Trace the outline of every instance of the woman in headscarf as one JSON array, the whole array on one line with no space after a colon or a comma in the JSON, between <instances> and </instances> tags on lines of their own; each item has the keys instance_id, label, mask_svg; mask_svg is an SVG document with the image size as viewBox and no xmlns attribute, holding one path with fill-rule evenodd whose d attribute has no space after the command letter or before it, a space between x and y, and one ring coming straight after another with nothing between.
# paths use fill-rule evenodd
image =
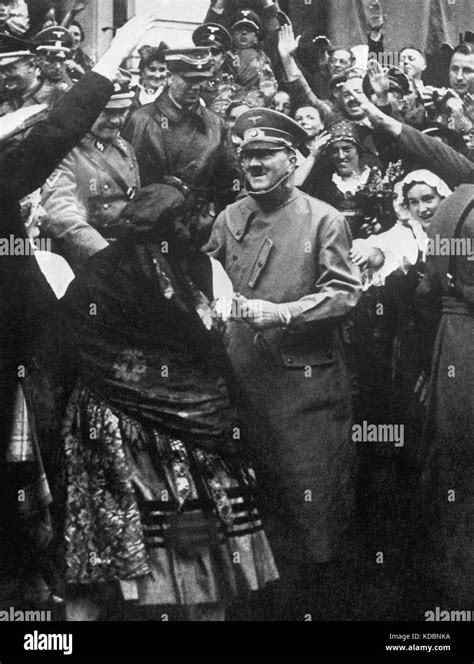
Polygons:
<instances>
[{"instance_id":1,"label":"woman in headscarf","mask_svg":"<svg viewBox=\"0 0 474 664\"><path fill-rule=\"evenodd\" d=\"M392 343L388 357L390 364L390 373L387 391L389 398L387 422L398 423L404 427L403 446L391 452L394 462L392 473L396 486L391 490L390 503L397 523L402 523L404 536L399 542L417 542L420 517L411 506L419 490L419 455L426 410L418 397L425 397L427 384L424 369L429 363L423 332L415 307L415 292L423 276L428 246L427 232L433 216L440 204L453 193L443 180L430 171L419 169L408 174L394 186L394 206L397 216L397 223L386 232L355 242L352 251L353 260L365 268L366 284L384 288L386 296L384 318L388 318L388 325L391 332ZM414 572L412 564L413 558L406 549L401 562L403 566L403 577L409 578ZM406 610L414 611L412 598L407 596Z\"/></svg>"},{"instance_id":2,"label":"woman in headscarf","mask_svg":"<svg viewBox=\"0 0 474 664\"><path fill-rule=\"evenodd\" d=\"M368 210L364 209L363 201L358 194L360 190L368 184L372 174L372 166L380 167L380 163L375 155L365 152L361 140L358 126L352 122L344 121L331 125L329 137L324 140L324 151L320 157L321 151L318 145L318 156L315 166L302 187L305 192L328 203L343 213L349 224L354 238L366 237L365 222Z\"/></svg>"},{"instance_id":3,"label":"woman in headscarf","mask_svg":"<svg viewBox=\"0 0 474 664\"><path fill-rule=\"evenodd\" d=\"M185 189L172 177L177 187L159 183L143 189L122 213L123 238L90 259L62 299L62 309L79 377L68 406L63 428L63 496L62 557L69 620L97 619L101 602L114 591L137 606L152 607L157 620L167 605L187 609L187 618L216 620L223 619L225 607L237 595L260 588L278 577L253 498L253 473L242 461L239 425L234 421L232 372L221 340L222 322L213 304L216 274L223 285L231 287L224 271L193 245L195 207Z\"/></svg>"}]
</instances>

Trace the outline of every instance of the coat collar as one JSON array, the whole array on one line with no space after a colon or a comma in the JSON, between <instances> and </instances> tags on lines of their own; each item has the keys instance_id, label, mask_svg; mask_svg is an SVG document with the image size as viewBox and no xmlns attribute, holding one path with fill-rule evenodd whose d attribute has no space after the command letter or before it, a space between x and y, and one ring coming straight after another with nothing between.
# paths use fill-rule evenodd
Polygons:
<instances>
[{"instance_id":1,"label":"coat collar","mask_svg":"<svg viewBox=\"0 0 474 664\"><path fill-rule=\"evenodd\" d=\"M195 108L191 110L187 110L179 107L171 98L166 88L157 98L154 103L161 115L165 115L170 121L176 124L182 121L186 117L192 117L195 121L197 127L201 133L206 134L207 126L206 122L205 109L199 98L199 100Z\"/></svg>"},{"instance_id":2,"label":"coat collar","mask_svg":"<svg viewBox=\"0 0 474 664\"><path fill-rule=\"evenodd\" d=\"M273 212L288 205L301 195L301 192L295 187L281 204L271 207L271 209L266 209L249 195L248 195L236 204L228 207L225 212L226 216L226 224L230 232L236 241L240 242L245 236L253 219L260 213L264 214Z\"/></svg>"},{"instance_id":3,"label":"coat collar","mask_svg":"<svg viewBox=\"0 0 474 664\"><path fill-rule=\"evenodd\" d=\"M90 132L84 137L84 139L80 142L86 147L96 149L103 153L107 147L111 145L122 153L126 156L128 156L127 146L124 140L120 136L112 141L107 143L103 143L104 147L104 150L101 150L95 143L101 143L100 139L99 139Z\"/></svg>"}]
</instances>

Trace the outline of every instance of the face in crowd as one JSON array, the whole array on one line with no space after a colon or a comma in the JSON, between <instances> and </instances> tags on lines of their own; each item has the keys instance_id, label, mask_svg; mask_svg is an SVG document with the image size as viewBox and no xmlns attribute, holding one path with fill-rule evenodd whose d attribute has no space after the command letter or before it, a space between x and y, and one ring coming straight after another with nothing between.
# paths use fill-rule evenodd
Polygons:
<instances>
[{"instance_id":1,"label":"face in crowd","mask_svg":"<svg viewBox=\"0 0 474 664\"><path fill-rule=\"evenodd\" d=\"M118 138L120 132L123 127L129 111L129 107L123 108L105 108L101 113L92 127L91 131L96 137L105 142L110 142Z\"/></svg>"},{"instance_id":2,"label":"face in crowd","mask_svg":"<svg viewBox=\"0 0 474 664\"><path fill-rule=\"evenodd\" d=\"M270 107L275 110L289 116L291 115L291 101L290 97L288 93L283 91L277 91L272 99Z\"/></svg>"},{"instance_id":3,"label":"face in crowd","mask_svg":"<svg viewBox=\"0 0 474 664\"><path fill-rule=\"evenodd\" d=\"M461 96L463 96L467 93L474 94L474 53L469 54L455 53L451 60L449 75L449 82L450 86L455 92Z\"/></svg>"},{"instance_id":4,"label":"face in crowd","mask_svg":"<svg viewBox=\"0 0 474 664\"><path fill-rule=\"evenodd\" d=\"M58 83L64 79L66 67L64 56L52 53L46 53L38 57L38 64L42 77L54 83Z\"/></svg>"},{"instance_id":5,"label":"face in crowd","mask_svg":"<svg viewBox=\"0 0 474 664\"><path fill-rule=\"evenodd\" d=\"M309 138L313 138L321 133L323 126L319 112L316 108L310 106L299 108L296 112L294 120L308 133Z\"/></svg>"},{"instance_id":6,"label":"face in crowd","mask_svg":"<svg viewBox=\"0 0 474 664\"><path fill-rule=\"evenodd\" d=\"M141 70L141 80L142 84L145 89L154 91L164 84L168 75L168 70L166 65L163 61L157 60L152 60Z\"/></svg>"},{"instance_id":7,"label":"face in crowd","mask_svg":"<svg viewBox=\"0 0 474 664\"><path fill-rule=\"evenodd\" d=\"M257 149L249 147L243 150L240 156L244 173L252 191L257 192L266 192L274 187L287 176L294 172L296 165L296 156L292 151L286 148L270 149Z\"/></svg>"},{"instance_id":8,"label":"face in crowd","mask_svg":"<svg viewBox=\"0 0 474 664\"><path fill-rule=\"evenodd\" d=\"M360 157L359 150L355 144L351 141L341 139L328 146L327 153L328 157L338 175L342 177L347 177L360 172Z\"/></svg>"},{"instance_id":9,"label":"face in crowd","mask_svg":"<svg viewBox=\"0 0 474 664\"><path fill-rule=\"evenodd\" d=\"M72 37L73 41L72 50L75 51L79 48L82 41L82 33L80 28L76 25L72 25L69 27L69 31Z\"/></svg>"},{"instance_id":10,"label":"face in crowd","mask_svg":"<svg viewBox=\"0 0 474 664\"><path fill-rule=\"evenodd\" d=\"M213 63L213 74L216 75L222 68L224 64L225 54L223 49L216 46L211 46L210 51Z\"/></svg>"},{"instance_id":11,"label":"face in crowd","mask_svg":"<svg viewBox=\"0 0 474 664\"><path fill-rule=\"evenodd\" d=\"M4 1L0 0L0 28L3 28L10 16L11 6L11 1Z\"/></svg>"},{"instance_id":12,"label":"face in crowd","mask_svg":"<svg viewBox=\"0 0 474 664\"><path fill-rule=\"evenodd\" d=\"M351 52L347 49L343 48L344 49L337 49L333 51L329 59L328 64L329 72L331 76L340 75L344 73L352 66L353 62L353 57Z\"/></svg>"},{"instance_id":13,"label":"face in crowd","mask_svg":"<svg viewBox=\"0 0 474 664\"><path fill-rule=\"evenodd\" d=\"M34 57L27 57L0 68L1 75L4 82L5 90L12 94L22 95L32 88L37 81L37 65Z\"/></svg>"},{"instance_id":14,"label":"face in crowd","mask_svg":"<svg viewBox=\"0 0 474 664\"><path fill-rule=\"evenodd\" d=\"M439 206L443 199L434 188L424 183L414 183L409 189L405 189L405 202L408 207L413 218L419 221L425 229L429 226L431 219Z\"/></svg>"},{"instance_id":15,"label":"face in crowd","mask_svg":"<svg viewBox=\"0 0 474 664\"><path fill-rule=\"evenodd\" d=\"M200 77L183 75L176 73L172 73L170 83L169 92L172 97L179 105L189 109L195 106L198 102L200 97L201 85L205 79Z\"/></svg>"},{"instance_id":16,"label":"face in crowd","mask_svg":"<svg viewBox=\"0 0 474 664\"><path fill-rule=\"evenodd\" d=\"M343 113L348 120L355 121L361 120L365 117L365 113L362 108L360 102L354 97L353 93L359 94L363 94L363 79L359 77L351 78L344 83L338 86L338 99Z\"/></svg>"},{"instance_id":17,"label":"face in crowd","mask_svg":"<svg viewBox=\"0 0 474 664\"><path fill-rule=\"evenodd\" d=\"M233 47L235 50L239 50L249 48L256 48L258 41L258 36L257 31L250 26L245 24L243 24L236 27L232 32Z\"/></svg>"},{"instance_id":18,"label":"face in crowd","mask_svg":"<svg viewBox=\"0 0 474 664\"><path fill-rule=\"evenodd\" d=\"M416 81L421 80L422 74L426 68L426 60L422 53L412 48L406 48L401 51L400 56L400 67L403 71L409 80Z\"/></svg>"}]
</instances>

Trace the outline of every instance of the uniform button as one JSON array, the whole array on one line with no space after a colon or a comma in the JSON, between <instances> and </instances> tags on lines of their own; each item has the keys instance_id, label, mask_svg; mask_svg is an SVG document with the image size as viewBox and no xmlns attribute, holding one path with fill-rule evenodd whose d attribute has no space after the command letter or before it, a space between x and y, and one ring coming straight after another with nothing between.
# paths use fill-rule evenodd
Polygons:
<instances>
[{"instance_id":1,"label":"uniform button","mask_svg":"<svg viewBox=\"0 0 474 664\"><path fill-rule=\"evenodd\" d=\"M242 234L242 230L237 230L236 234L237 236L241 236Z\"/></svg>"},{"instance_id":2,"label":"uniform button","mask_svg":"<svg viewBox=\"0 0 474 664\"><path fill-rule=\"evenodd\" d=\"M263 260L259 260L258 263L258 267L260 267L260 268L264 266L264 262Z\"/></svg>"},{"instance_id":3,"label":"uniform button","mask_svg":"<svg viewBox=\"0 0 474 664\"><path fill-rule=\"evenodd\" d=\"M109 185L108 184L104 184L103 186L104 190L108 190L109 189Z\"/></svg>"},{"instance_id":4,"label":"uniform button","mask_svg":"<svg viewBox=\"0 0 474 664\"><path fill-rule=\"evenodd\" d=\"M235 254L233 255L232 256L232 260L234 261L238 260L238 256Z\"/></svg>"},{"instance_id":5,"label":"uniform button","mask_svg":"<svg viewBox=\"0 0 474 664\"><path fill-rule=\"evenodd\" d=\"M288 364L292 364L293 362L292 358L287 358L286 361Z\"/></svg>"},{"instance_id":6,"label":"uniform button","mask_svg":"<svg viewBox=\"0 0 474 664\"><path fill-rule=\"evenodd\" d=\"M108 209L109 207L109 206L106 202L103 206L104 209Z\"/></svg>"}]
</instances>

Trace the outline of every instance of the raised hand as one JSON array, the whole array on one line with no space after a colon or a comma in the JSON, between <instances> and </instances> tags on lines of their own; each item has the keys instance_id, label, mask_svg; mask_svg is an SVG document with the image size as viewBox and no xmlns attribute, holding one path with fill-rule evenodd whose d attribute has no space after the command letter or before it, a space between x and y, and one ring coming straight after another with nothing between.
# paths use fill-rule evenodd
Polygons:
<instances>
[{"instance_id":1,"label":"raised hand","mask_svg":"<svg viewBox=\"0 0 474 664\"><path fill-rule=\"evenodd\" d=\"M312 156L315 157L319 157L323 149L328 142L332 134L328 131L324 131L312 139L307 145L309 149Z\"/></svg>"},{"instance_id":2,"label":"raised hand","mask_svg":"<svg viewBox=\"0 0 474 664\"><path fill-rule=\"evenodd\" d=\"M280 28L279 37L278 48L280 56L282 60L287 59L293 57L298 47L301 36L295 38L293 29L292 25L286 24Z\"/></svg>"},{"instance_id":3,"label":"raised hand","mask_svg":"<svg viewBox=\"0 0 474 664\"><path fill-rule=\"evenodd\" d=\"M386 72L376 60L369 60L367 67L367 73L374 92L377 97L386 97L389 91L390 84L388 76Z\"/></svg>"},{"instance_id":4,"label":"raised hand","mask_svg":"<svg viewBox=\"0 0 474 664\"><path fill-rule=\"evenodd\" d=\"M114 38L111 43L109 48L94 67L93 71L106 77L112 79L116 76L121 62L131 54L146 33L157 26L160 19L156 11L134 16L125 25L118 29Z\"/></svg>"}]
</instances>

